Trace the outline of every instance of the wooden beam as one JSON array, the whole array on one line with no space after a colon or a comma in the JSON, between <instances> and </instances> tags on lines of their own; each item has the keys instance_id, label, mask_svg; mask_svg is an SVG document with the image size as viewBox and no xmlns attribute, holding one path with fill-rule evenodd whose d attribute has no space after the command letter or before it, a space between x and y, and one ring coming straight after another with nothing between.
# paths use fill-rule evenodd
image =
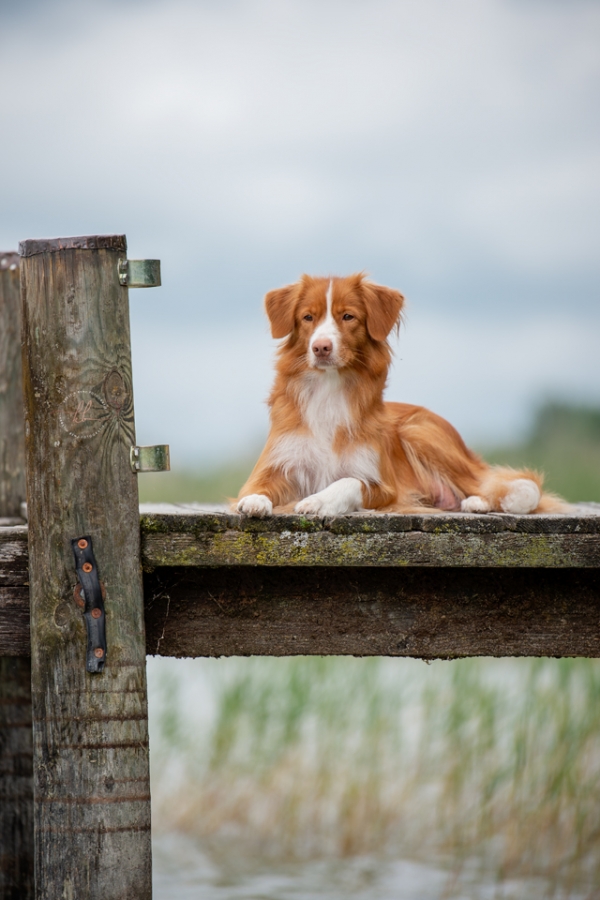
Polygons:
<instances>
[{"instance_id":1,"label":"wooden beam","mask_svg":"<svg viewBox=\"0 0 600 900\"><path fill-rule=\"evenodd\" d=\"M360 567L266 568L237 566L228 569L187 567L156 569L144 576L148 654L183 657L245 655L319 655L400 656L428 659L473 656L571 656L600 657L600 571L587 569L406 568Z\"/></svg>"},{"instance_id":2,"label":"wooden beam","mask_svg":"<svg viewBox=\"0 0 600 900\"><path fill-rule=\"evenodd\" d=\"M571 515L520 516L497 514L486 515L452 514L412 516L357 513L327 520L290 515L279 515L264 519L246 519L221 507L151 505L142 506L142 554L145 568L179 566L281 566L390 567L594 568L600 566L600 505L579 505Z\"/></svg>"},{"instance_id":3,"label":"wooden beam","mask_svg":"<svg viewBox=\"0 0 600 900\"><path fill-rule=\"evenodd\" d=\"M142 507L141 525L145 567L144 586L148 654L179 656L334 654L413 656L427 658L485 655L600 656L600 569L580 566L565 550L570 539L588 538L592 549L600 544L600 505L585 504L568 517L435 516L386 518L356 515L326 522L306 520L299 525L313 535L327 533L340 538L385 524L393 535L431 540L431 554L425 565L348 565L323 566L222 563L222 551L209 558L209 565L161 565L164 559L180 560L179 535L202 542L206 535L228 534L282 536L289 543L294 523L284 516L253 523L215 507ZM446 550L436 558L436 543L450 534L458 543L483 534L491 541L517 534L524 543L548 535L563 539L562 566L540 566L534 553L525 554L529 566L445 565ZM11 646L26 647L26 610L23 558L26 550L22 528L0 531L0 558L10 559L0 571L12 605L0 611L0 640ZM147 539L161 537L161 554L150 554ZM177 550L168 556L170 535Z\"/></svg>"},{"instance_id":4,"label":"wooden beam","mask_svg":"<svg viewBox=\"0 0 600 900\"><path fill-rule=\"evenodd\" d=\"M26 610L11 609L13 619L20 614L21 639L16 650L18 655L0 655L0 900L32 900L34 892L33 807L31 686L31 666L29 656L28 591L25 584L18 589L17 600L27 600ZM0 252L0 524L21 523L21 503L26 500L23 401L21 352L19 256L14 252ZM3 543L0 547L0 558L7 563L7 570L0 577L0 647L6 623L2 615L6 599L4 591L10 581L11 547ZM18 581L19 559L22 573L26 572L27 560L26 547L16 544L17 558L14 562Z\"/></svg>"},{"instance_id":5,"label":"wooden beam","mask_svg":"<svg viewBox=\"0 0 600 900\"><path fill-rule=\"evenodd\" d=\"M135 443L127 288L120 284L117 264L127 256L124 236L94 236L53 241L26 241L20 245L26 411L25 427L27 463L33 717L35 862L36 897L41 900L68 898L148 900L151 896L150 810L144 622L140 556L137 481L129 462L130 446ZM76 579L71 539L91 536L99 576L106 590L107 654L103 672L90 675L86 670L86 638L83 618L72 597Z\"/></svg>"}]
</instances>

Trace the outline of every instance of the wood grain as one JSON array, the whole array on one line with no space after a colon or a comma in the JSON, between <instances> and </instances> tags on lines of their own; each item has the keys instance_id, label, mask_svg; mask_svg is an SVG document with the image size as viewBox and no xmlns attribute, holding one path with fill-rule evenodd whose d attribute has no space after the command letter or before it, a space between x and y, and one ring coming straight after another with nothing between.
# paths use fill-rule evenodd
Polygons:
<instances>
[{"instance_id":1,"label":"wood grain","mask_svg":"<svg viewBox=\"0 0 600 900\"><path fill-rule=\"evenodd\" d=\"M24 437L23 394L21 368L20 291L19 280L19 256L13 252L0 252L0 517L19 517L21 504L26 499Z\"/></svg>"},{"instance_id":2,"label":"wood grain","mask_svg":"<svg viewBox=\"0 0 600 900\"><path fill-rule=\"evenodd\" d=\"M32 767L31 669L29 655L29 620L27 576L27 546L23 541L4 541L0 539L0 900L32 900L34 888L33 875L33 790ZM26 500L23 397L21 358L19 256L13 252L0 252L0 523L20 522L21 503ZM14 634L15 625L21 638L10 649L15 655L4 655L6 634Z\"/></svg>"},{"instance_id":3,"label":"wood grain","mask_svg":"<svg viewBox=\"0 0 600 900\"><path fill-rule=\"evenodd\" d=\"M183 657L249 655L309 655L404 656L428 659L470 656L571 656L600 657L600 572L589 569L530 570L467 568L432 569L299 567L283 568L239 567L227 569L161 568L145 575L147 646L148 654Z\"/></svg>"},{"instance_id":4,"label":"wood grain","mask_svg":"<svg viewBox=\"0 0 600 900\"><path fill-rule=\"evenodd\" d=\"M83 250L99 250L104 249L117 251L125 256L127 251L125 235L88 235L62 238L37 240L33 239L26 240L19 243L19 256L24 257L29 257L39 254L44 254L57 251L78 249Z\"/></svg>"},{"instance_id":5,"label":"wood grain","mask_svg":"<svg viewBox=\"0 0 600 900\"><path fill-rule=\"evenodd\" d=\"M25 428L27 464L33 706L36 857L36 897L85 897L94 900L140 900L151 897L150 813L144 623L140 559L137 481L129 466L129 449L134 440L133 402L127 289L119 284L117 267L126 247L124 236L45 241L22 244L21 275L24 348ZM70 540L84 534L92 534L100 578L106 586L108 659L102 675L88 675L85 670L86 633L80 612L73 602L75 575Z\"/></svg>"},{"instance_id":6,"label":"wood grain","mask_svg":"<svg viewBox=\"0 0 600 900\"><path fill-rule=\"evenodd\" d=\"M31 703L31 665L29 657L0 657L0 900L31 900L34 896L33 806Z\"/></svg>"}]
</instances>

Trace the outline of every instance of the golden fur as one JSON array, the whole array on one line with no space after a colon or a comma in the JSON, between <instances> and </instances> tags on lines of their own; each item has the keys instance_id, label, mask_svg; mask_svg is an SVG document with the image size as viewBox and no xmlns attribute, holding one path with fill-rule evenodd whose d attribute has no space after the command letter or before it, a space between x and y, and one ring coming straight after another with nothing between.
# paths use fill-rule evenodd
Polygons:
<instances>
[{"instance_id":1,"label":"golden fur","mask_svg":"<svg viewBox=\"0 0 600 900\"><path fill-rule=\"evenodd\" d=\"M377 459L378 475L360 481L363 508L400 512L459 510L468 497L484 509L501 511L510 505L507 497L516 480L532 482L540 489L539 501L533 512L558 511L564 507L558 498L542 492L542 476L535 472L490 466L466 446L457 431L446 420L420 406L382 401L391 358L388 336L400 324L404 298L397 290L373 284L360 274L342 278L315 278L304 275L298 283L267 293L264 303L274 338L284 339L278 351L275 380L270 397L271 428L267 443L238 499L261 494L279 511L289 511L303 498L292 465L282 465L277 450L283 439L307 442L316 439L306 417L305 400L335 368L335 382L346 417L330 434L330 453L348 460L358 447L364 458ZM315 330L327 320L336 333L335 363L313 359Z\"/></svg>"}]
</instances>

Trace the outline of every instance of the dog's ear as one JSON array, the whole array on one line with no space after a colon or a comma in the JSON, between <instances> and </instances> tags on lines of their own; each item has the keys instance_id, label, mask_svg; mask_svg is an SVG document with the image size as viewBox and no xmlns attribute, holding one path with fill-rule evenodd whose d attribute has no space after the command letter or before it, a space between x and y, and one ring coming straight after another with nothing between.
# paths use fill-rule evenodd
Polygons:
<instances>
[{"instance_id":1,"label":"dog's ear","mask_svg":"<svg viewBox=\"0 0 600 900\"><path fill-rule=\"evenodd\" d=\"M361 287L366 306L366 322L368 333L373 340L382 341L386 339L392 329L400 325L401 312L404 305L404 298L402 294L394 289L363 281Z\"/></svg>"},{"instance_id":2,"label":"dog's ear","mask_svg":"<svg viewBox=\"0 0 600 900\"><path fill-rule=\"evenodd\" d=\"M293 284L268 292L265 297L265 309L270 322L272 337L278 339L286 336L293 330L295 312L298 296L299 284Z\"/></svg>"}]
</instances>

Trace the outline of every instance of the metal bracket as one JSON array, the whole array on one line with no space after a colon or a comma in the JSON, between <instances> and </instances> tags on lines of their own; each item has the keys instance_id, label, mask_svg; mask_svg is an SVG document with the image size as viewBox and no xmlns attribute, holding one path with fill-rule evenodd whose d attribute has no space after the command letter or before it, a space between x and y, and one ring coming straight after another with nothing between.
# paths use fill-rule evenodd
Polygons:
<instances>
[{"instance_id":1,"label":"metal bracket","mask_svg":"<svg viewBox=\"0 0 600 900\"><path fill-rule=\"evenodd\" d=\"M75 598L79 605L82 599L84 603L84 616L86 624L87 634L86 671L92 674L97 674L103 671L107 651L105 627L104 590L99 580L96 560L93 553L91 537L87 535L82 537L71 540L79 582L75 589Z\"/></svg>"},{"instance_id":2,"label":"metal bracket","mask_svg":"<svg viewBox=\"0 0 600 900\"><path fill-rule=\"evenodd\" d=\"M169 445L156 445L152 446L132 446L130 450L130 460L133 472L161 472L170 470L170 452Z\"/></svg>"},{"instance_id":3,"label":"metal bracket","mask_svg":"<svg viewBox=\"0 0 600 900\"><path fill-rule=\"evenodd\" d=\"M161 275L160 260L146 259L148 260L134 260L120 259L118 262L118 269L119 281L121 285L131 288L141 288L156 287L161 285Z\"/></svg>"}]
</instances>

